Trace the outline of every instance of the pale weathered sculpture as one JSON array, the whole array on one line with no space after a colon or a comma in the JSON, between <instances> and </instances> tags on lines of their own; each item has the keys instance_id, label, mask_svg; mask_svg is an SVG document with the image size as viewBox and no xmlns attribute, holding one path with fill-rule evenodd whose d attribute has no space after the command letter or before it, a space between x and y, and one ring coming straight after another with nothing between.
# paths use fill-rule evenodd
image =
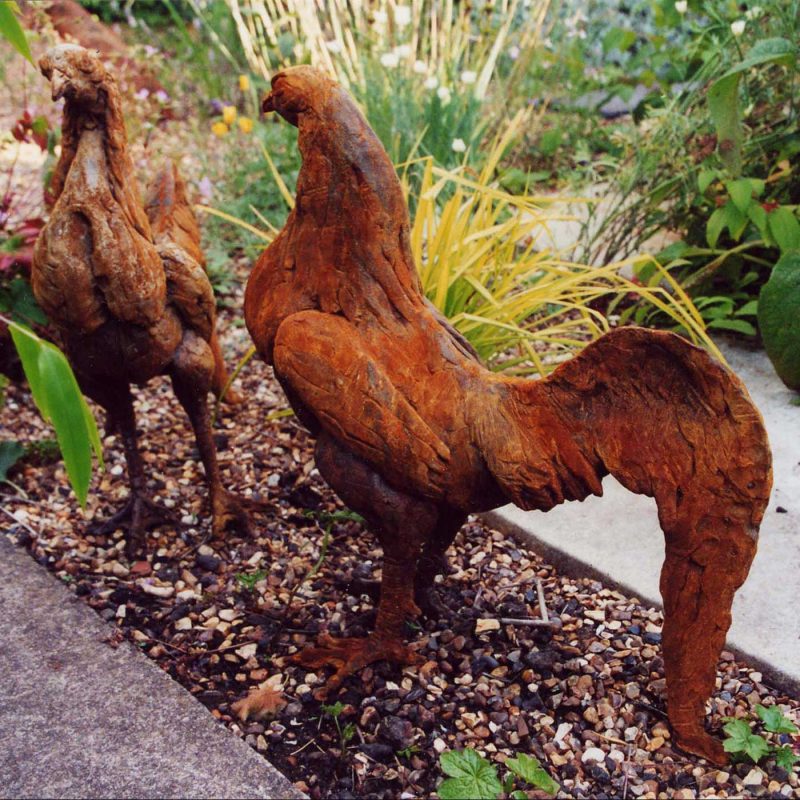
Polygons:
<instances>
[{"instance_id":1,"label":"pale weathered sculpture","mask_svg":"<svg viewBox=\"0 0 800 800\"><path fill-rule=\"evenodd\" d=\"M729 627L732 597L748 573L771 484L771 457L762 421L739 379L705 353L676 335L637 328L620 328L593 343L543 381L508 378L485 370L464 341L423 298L408 243L408 216L395 171L383 148L343 88L310 66L278 72L264 106L298 127L302 160L295 207L279 235L260 257L249 280L245 300L245 320L261 355L273 367L297 415L317 437L316 458L319 471L347 504L365 517L384 548L382 592L375 631L367 639L324 639L298 657L307 666L335 665L338 669L326 686L331 691L349 674L375 660L415 663L416 653L403 643L404 620L432 604L431 587L443 554L468 514L512 501L523 508L547 510L564 501L601 493L601 478L610 473L631 491L655 497L667 543L661 585L665 608L663 637L669 716L678 745L719 764L725 761L721 743L703 729L704 704L714 686L716 661Z\"/></svg>"},{"instance_id":2,"label":"pale weathered sculpture","mask_svg":"<svg viewBox=\"0 0 800 800\"><path fill-rule=\"evenodd\" d=\"M152 226L141 202L130 156L116 81L94 53L73 44L54 47L40 61L41 71L52 84L52 99L64 98L61 154L51 182L55 201L49 220L36 243L32 268L32 287L37 300L58 330L82 390L106 409L123 440L129 473L130 499L122 510L97 528L104 533L126 526L129 556L142 552L145 528L171 520L165 509L146 497L144 468L138 446L130 383L144 384L156 375L170 375L176 395L191 419L209 485L214 532L221 536L230 525L247 530L247 519L236 500L221 484L206 397L220 368L214 359L215 303L209 279L183 237L173 237L173 224L185 199L165 191L172 168L158 176L149 196Z\"/></svg>"}]
</instances>

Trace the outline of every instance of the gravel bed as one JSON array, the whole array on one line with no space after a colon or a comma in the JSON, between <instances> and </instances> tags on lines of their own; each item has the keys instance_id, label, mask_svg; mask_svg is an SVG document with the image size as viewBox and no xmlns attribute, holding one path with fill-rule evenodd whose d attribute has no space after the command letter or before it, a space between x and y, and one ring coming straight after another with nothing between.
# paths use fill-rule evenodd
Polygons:
<instances>
[{"instance_id":1,"label":"gravel bed","mask_svg":"<svg viewBox=\"0 0 800 800\"><path fill-rule=\"evenodd\" d=\"M124 559L122 535L94 536L86 533L86 517L109 514L127 494L123 455L116 436L105 437L106 472L96 474L85 517L69 491L61 463L22 465L11 478L28 499L6 487L0 489L6 531L131 641L196 696L220 722L270 760L311 797L414 797L431 795L442 777L438 754L454 748L473 747L497 764L521 752L536 755L561 785L563 797L722 797L759 796L800 798L797 766L791 774L768 762L763 770L742 763L721 771L673 750L665 714L660 612L594 581L566 577L512 540L472 519L449 552L451 570L439 587L449 615L409 626L408 633L427 660L420 669L376 664L347 680L339 696L341 729L351 722L355 731L343 749L335 720L313 696L325 676L289 663L287 658L325 629L334 635L363 635L373 626L375 613L368 582L380 576L380 549L355 521L334 523L327 555L317 575L304 580L319 557L324 527L319 515L342 508L314 468L312 441L292 417L269 417L286 403L268 368L253 360L240 381L247 403L221 412L216 435L226 485L253 501L255 539L211 539L202 472L187 421L164 379L138 391L137 414L151 491L183 521L179 530L160 529L149 536L147 558L131 564ZM763 682L762 676L723 652L710 711L710 726L719 729L723 717L752 716L755 704L777 704L796 722L800 720L800 703ZM0 426L24 441L47 435L25 390L12 384L0 413ZM536 618L536 578L543 582L549 609L560 617L555 631L500 623L499 618ZM223 339L233 360L245 351L249 342L240 321L223 312ZM264 715L245 715L236 703L258 688L279 690L260 694Z\"/></svg>"}]
</instances>

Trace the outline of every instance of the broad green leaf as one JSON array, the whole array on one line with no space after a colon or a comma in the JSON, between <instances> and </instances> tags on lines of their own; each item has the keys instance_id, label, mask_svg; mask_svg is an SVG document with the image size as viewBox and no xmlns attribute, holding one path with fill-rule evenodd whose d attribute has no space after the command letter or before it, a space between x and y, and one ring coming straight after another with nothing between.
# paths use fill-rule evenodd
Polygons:
<instances>
[{"instance_id":1,"label":"broad green leaf","mask_svg":"<svg viewBox=\"0 0 800 800\"><path fill-rule=\"evenodd\" d=\"M777 63L789 66L795 62L797 57L797 48L788 40L780 38L757 41L742 61L719 78L710 88L708 92L709 110L717 132L720 156L727 167L735 175L739 175L741 171L742 132L738 99L740 78L744 72L752 67L769 63Z\"/></svg>"},{"instance_id":2,"label":"broad green leaf","mask_svg":"<svg viewBox=\"0 0 800 800\"><path fill-rule=\"evenodd\" d=\"M767 217L770 231L776 243L782 252L793 250L800 249L800 223L795 215L787 207L779 207L769 213Z\"/></svg>"},{"instance_id":3,"label":"broad green leaf","mask_svg":"<svg viewBox=\"0 0 800 800\"><path fill-rule=\"evenodd\" d=\"M736 316L752 316L757 314L758 308L758 300L757 299L748 302L740 308L735 312Z\"/></svg>"},{"instance_id":4,"label":"broad green leaf","mask_svg":"<svg viewBox=\"0 0 800 800\"><path fill-rule=\"evenodd\" d=\"M717 170L701 170L698 175L698 188L700 193L703 195L714 180L720 176Z\"/></svg>"},{"instance_id":5,"label":"broad green leaf","mask_svg":"<svg viewBox=\"0 0 800 800\"><path fill-rule=\"evenodd\" d=\"M790 746L783 746L775 749L774 753L777 766L785 770L790 771L796 762L800 761L800 757L795 754Z\"/></svg>"},{"instance_id":6,"label":"broad green leaf","mask_svg":"<svg viewBox=\"0 0 800 800\"><path fill-rule=\"evenodd\" d=\"M507 767L512 770L515 774L536 788L541 789L551 795L556 795L560 787L558 783L546 772L537 759L521 752L516 758L509 759L505 762Z\"/></svg>"},{"instance_id":7,"label":"broad green leaf","mask_svg":"<svg viewBox=\"0 0 800 800\"><path fill-rule=\"evenodd\" d=\"M759 298L758 321L766 352L779 376L788 387L795 390L800 390L800 315L797 310L800 306L800 251L793 251L784 254L776 264L767 283L762 287Z\"/></svg>"},{"instance_id":8,"label":"broad green leaf","mask_svg":"<svg viewBox=\"0 0 800 800\"><path fill-rule=\"evenodd\" d=\"M451 777L447 779L438 787L437 792L443 800L495 800L503 790L495 767L472 749L468 748L462 751L451 751L442 755L440 759L442 770Z\"/></svg>"},{"instance_id":9,"label":"broad green leaf","mask_svg":"<svg viewBox=\"0 0 800 800\"><path fill-rule=\"evenodd\" d=\"M79 400L80 394L73 374L62 354L54 348L43 346L39 355L39 369L42 382L46 387L49 394L48 406L51 414L51 418L70 482L81 505L85 505L91 473L91 447L86 426L86 418Z\"/></svg>"},{"instance_id":10,"label":"broad green leaf","mask_svg":"<svg viewBox=\"0 0 800 800\"><path fill-rule=\"evenodd\" d=\"M53 345L45 341L23 326L12 323L9 328L29 384L33 398L44 419L53 425L70 483L81 505L85 505L92 466L92 449L96 453L102 466L102 454L100 440L95 421L81 393L74 375L64 355Z\"/></svg>"},{"instance_id":11,"label":"broad green leaf","mask_svg":"<svg viewBox=\"0 0 800 800\"><path fill-rule=\"evenodd\" d=\"M723 206L715 210L707 222L706 235L709 246L715 248L720 235L726 227L734 240L738 240L747 224L747 218L736 206L733 202L729 201Z\"/></svg>"},{"instance_id":12,"label":"broad green leaf","mask_svg":"<svg viewBox=\"0 0 800 800\"><path fill-rule=\"evenodd\" d=\"M0 482L6 481L8 472L24 454L25 449L19 442L12 440L4 440L0 442Z\"/></svg>"},{"instance_id":13,"label":"broad green leaf","mask_svg":"<svg viewBox=\"0 0 800 800\"><path fill-rule=\"evenodd\" d=\"M760 704L756 706L756 713L763 722L767 731L774 733L799 733L800 731L794 723L783 714L777 706L772 706L766 707Z\"/></svg>"},{"instance_id":14,"label":"broad green leaf","mask_svg":"<svg viewBox=\"0 0 800 800\"><path fill-rule=\"evenodd\" d=\"M755 763L770 753L770 746L762 736L753 734L748 723L744 720L733 720L725 725L723 729L728 737L723 744L725 751L740 755L747 755Z\"/></svg>"},{"instance_id":15,"label":"broad green leaf","mask_svg":"<svg viewBox=\"0 0 800 800\"><path fill-rule=\"evenodd\" d=\"M725 185L734 204L742 214L746 214L749 207L753 201L753 197L758 196L763 192L764 186L764 182L743 178L726 182Z\"/></svg>"},{"instance_id":16,"label":"broad green leaf","mask_svg":"<svg viewBox=\"0 0 800 800\"><path fill-rule=\"evenodd\" d=\"M741 319L735 319L719 318L708 321L708 327L717 329L734 331L749 336L755 336L757 332L756 328L751 323Z\"/></svg>"},{"instance_id":17,"label":"broad green leaf","mask_svg":"<svg viewBox=\"0 0 800 800\"><path fill-rule=\"evenodd\" d=\"M25 34L17 18L19 11L17 3L13 0L3 0L0 4L0 35L7 39L18 52L32 64L34 63Z\"/></svg>"},{"instance_id":18,"label":"broad green leaf","mask_svg":"<svg viewBox=\"0 0 800 800\"><path fill-rule=\"evenodd\" d=\"M771 241L768 230L768 217L767 213L761 204L757 203L751 203L747 209L747 216L758 230L761 237L769 242Z\"/></svg>"}]
</instances>

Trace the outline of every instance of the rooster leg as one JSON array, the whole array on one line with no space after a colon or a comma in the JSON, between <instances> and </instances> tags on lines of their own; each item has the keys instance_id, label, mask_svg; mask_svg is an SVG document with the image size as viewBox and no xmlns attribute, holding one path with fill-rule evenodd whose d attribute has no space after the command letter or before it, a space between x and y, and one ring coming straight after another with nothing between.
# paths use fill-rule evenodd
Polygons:
<instances>
[{"instance_id":1,"label":"rooster leg","mask_svg":"<svg viewBox=\"0 0 800 800\"><path fill-rule=\"evenodd\" d=\"M420 611L414 601L414 574L422 542L436 526L437 512L433 504L415 499L392 488L368 465L323 434L317 442L315 463L323 476L349 506L363 515L377 535L384 551L383 576L375 631L367 638L334 639L326 634L320 637L318 647L308 648L295 656L295 661L311 668L333 665L337 671L315 695L321 700L338 688L346 677L371 663L384 660L405 665L419 663L420 658L415 651L403 643L406 619L417 617Z\"/></svg>"},{"instance_id":2,"label":"rooster leg","mask_svg":"<svg viewBox=\"0 0 800 800\"><path fill-rule=\"evenodd\" d=\"M145 549L145 533L147 529L166 524L176 525L176 518L169 510L157 504L146 495L146 482L143 461L138 448L135 417L130 389L127 383L109 388L81 379L81 386L92 399L104 406L116 429L121 435L128 469L130 492L129 500L121 510L106 520L93 523L88 528L91 533L97 535L108 535L121 528L126 528L126 555L131 559L141 556Z\"/></svg>"},{"instance_id":3,"label":"rooster leg","mask_svg":"<svg viewBox=\"0 0 800 800\"><path fill-rule=\"evenodd\" d=\"M716 531L712 530L688 545L678 546L667 537L666 557L661 576L661 591L664 602L663 648L668 692L667 709L676 744L684 750L705 758L716 765L724 765L728 760L721 742L704 730L705 704L714 689L718 656L725 643L726 634L731 623L731 608L735 591L744 582L756 549L756 542L744 527L724 529L721 522Z\"/></svg>"},{"instance_id":4,"label":"rooster leg","mask_svg":"<svg viewBox=\"0 0 800 800\"><path fill-rule=\"evenodd\" d=\"M215 536L222 537L229 529L237 529L240 533L249 534L250 530L249 520L236 498L225 490L221 481L209 413L207 395L211 386L214 366L213 355L207 342L190 331L187 331L173 359L171 374L175 394L190 418L204 467L209 490L212 513L212 528Z\"/></svg>"},{"instance_id":5,"label":"rooster leg","mask_svg":"<svg viewBox=\"0 0 800 800\"><path fill-rule=\"evenodd\" d=\"M451 516L441 517L430 538L425 541L418 564L415 585L415 600L424 615L430 619L440 619L449 615L449 609L442 603L434 584L436 575L446 573L448 564L445 553L466 520L466 515L456 512Z\"/></svg>"},{"instance_id":6,"label":"rooster leg","mask_svg":"<svg viewBox=\"0 0 800 800\"><path fill-rule=\"evenodd\" d=\"M212 391L216 398L220 398L229 378L217 332L215 328L211 331L211 337L209 343L213 354L214 362L214 369L212 385ZM237 405L242 403L244 398L238 391L230 387L226 393L223 402L227 405Z\"/></svg>"}]
</instances>

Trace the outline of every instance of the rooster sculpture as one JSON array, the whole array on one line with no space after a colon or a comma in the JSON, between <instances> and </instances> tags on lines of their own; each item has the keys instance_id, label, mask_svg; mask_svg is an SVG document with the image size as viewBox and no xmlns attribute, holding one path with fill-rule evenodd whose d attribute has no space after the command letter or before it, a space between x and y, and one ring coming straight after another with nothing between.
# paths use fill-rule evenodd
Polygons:
<instances>
[{"instance_id":1,"label":"rooster sculpture","mask_svg":"<svg viewBox=\"0 0 800 800\"><path fill-rule=\"evenodd\" d=\"M197 243L180 224L190 213L180 192L166 193L164 175L158 175L151 195L150 222L141 201L127 142L118 89L114 79L94 53L74 45L58 45L38 62L43 75L51 82L53 101L63 98L62 151L51 181L55 200L49 220L36 243L32 268L32 285L36 299L58 329L82 390L107 410L111 422L122 438L129 472L130 496L124 508L96 529L104 534L126 526L129 557L142 552L146 528L172 520L164 508L147 497L143 462L137 446L137 435L130 383L143 385L158 374L170 375L176 395L191 419L209 487L214 533L221 536L229 526L247 530L247 520L237 500L222 487L206 399L221 368L215 358L215 303L209 279L197 258Z\"/></svg>"},{"instance_id":2,"label":"rooster sculpture","mask_svg":"<svg viewBox=\"0 0 800 800\"><path fill-rule=\"evenodd\" d=\"M543 381L512 378L487 371L461 336L424 300L409 246L409 219L398 179L388 156L347 93L320 71L303 65L277 73L263 107L298 127L301 162L295 206L281 232L259 258L247 283L245 321L262 357L271 365L298 417L316 437L316 466L347 505L362 514L384 550L381 593L375 630L368 638L334 639L324 634L316 646L299 653L298 660L308 667L335 666L325 691L336 689L345 677L377 659L412 664L418 656L403 642L404 620L436 607L431 590L444 553L469 513L491 509L511 501L525 509L547 510L560 503L602 493L601 479L610 473L631 491L656 498L667 547L660 585L665 607L663 642L668 691L668 712L677 745L719 764L725 760L721 742L704 730L704 703L714 687L716 662L730 624L733 595L748 573L771 485L771 457L761 417L738 379L705 352L671 333L624 327L601 337Z\"/></svg>"}]
</instances>

